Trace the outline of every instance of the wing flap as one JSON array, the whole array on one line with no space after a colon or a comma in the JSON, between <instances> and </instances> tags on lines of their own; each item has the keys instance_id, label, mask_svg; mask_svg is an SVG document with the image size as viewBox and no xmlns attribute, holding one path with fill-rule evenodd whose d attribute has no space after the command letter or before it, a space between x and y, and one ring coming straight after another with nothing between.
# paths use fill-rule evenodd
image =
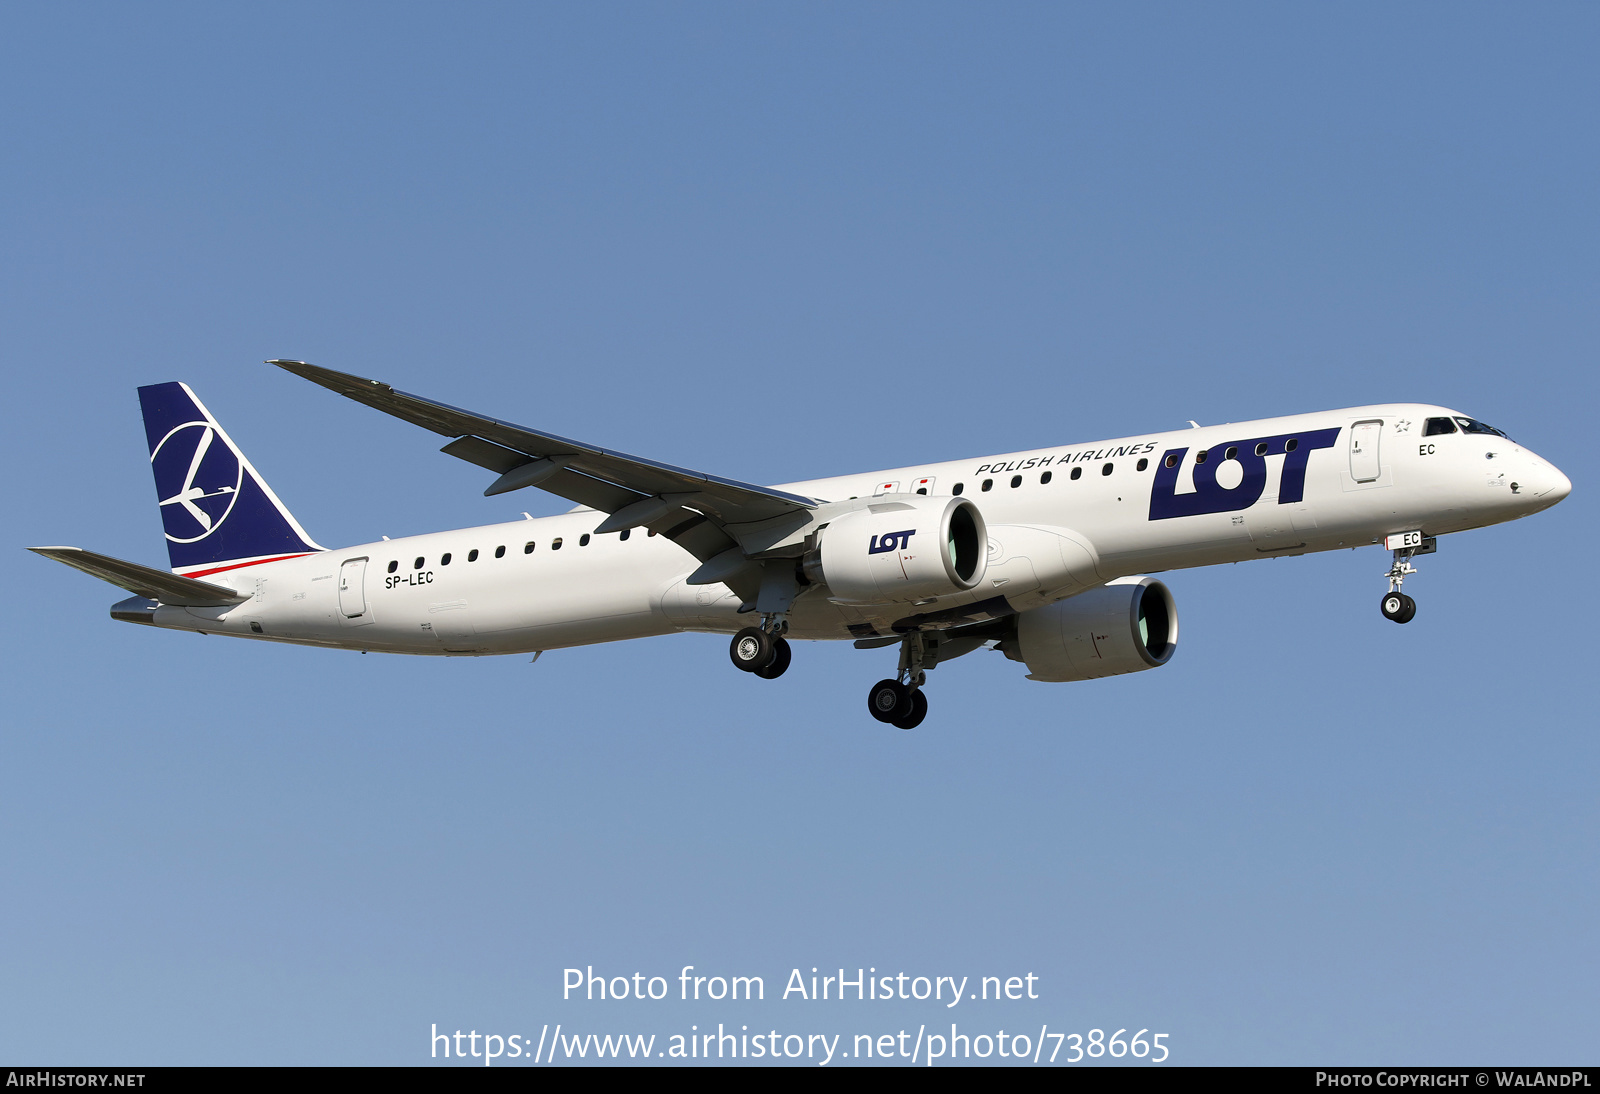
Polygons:
<instances>
[{"instance_id":1,"label":"wing flap","mask_svg":"<svg viewBox=\"0 0 1600 1094\"><path fill-rule=\"evenodd\" d=\"M157 600L166 605L196 607L216 607L237 604L249 599L248 595L238 593L231 589L71 546L27 548L32 552L59 562L150 600Z\"/></svg>"}]
</instances>

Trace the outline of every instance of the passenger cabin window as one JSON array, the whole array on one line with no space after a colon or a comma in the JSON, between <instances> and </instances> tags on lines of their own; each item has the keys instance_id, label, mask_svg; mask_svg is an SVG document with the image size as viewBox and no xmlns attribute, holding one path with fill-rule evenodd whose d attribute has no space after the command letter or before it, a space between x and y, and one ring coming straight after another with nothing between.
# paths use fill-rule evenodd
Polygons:
<instances>
[{"instance_id":1,"label":"passenger cabin window","mask_svg":"<svg viewBox=\"0 0 1600 1094\"><path fill-rule=\"evenodd\" d=\"M1233 460L1237 458L1238 450L1236 446L1229 446L1225 452L1225 460Z\"/></svg>"},{"instance_id":2,"label":"passenger cabin window","mask_svg":"<svg viewBox=\"0 0 1600 1094\"><path fill-rule=\"evenodd\" d=\"M1149 465L1149 461L1145 458L1141 458L1137 463L1136 470L1140 472L1145 471Z\"/></svg>"},{"instance_id":3,"label":"passenger cabin window","mask_svg":"<svg viewBox=\"0 0 1600 1094\"><path fill-rule=\"evenodd\" d=\"M419 556L414 561L414 569L419 570L423 568L425 561L424 557Z\"/></svg>"},{"instance_id":4,"label":"passenger cabin window","mask_svg":"<svg viewBox=\"0 0 1600 1094\"><path fill-rule=\"evenodd\" d=\"M1285 452L1293 452L1297 450L1298 446L1298 438L1289 438L1285 444Z\"/></svg>"},{"instance_id":5,"label":"passenger cabin window","mask_svg":"<svg viewBox=\"0 0 1600 1094\"><path fill-rule=\"evenodd\" d=\"M477 561L480 552L476 549L469 550L468 559L468 563Z\"/></svg>"},{"instance_id":6,"label":"passenger cabin window","mask_svg":"<svg viewBox=\"0 0 1600 1094\"><path fill-rule=\"evenodd\" d=\"M448 552L442 555L440 561L441 566L445 566L449 565L452 559L452 554Z\"/></svg>"},{"instance_id":7,"label":"passenger cabin window","mask_svg":"<svg viewBox=\"0 0 1600 1094\"><path fill-rule=\"evenodd\" d=\"M953 487L952 492L953 496L960 496L964 490L964 484L958 482Z\"/></svg>"},{"instance_id":8,"label":"passenger cabin window","mask_svg":"<svg viewBox=\"0 0 1600 1094\"><path fill-rule=\"evenodd\" d=\"M587 546L589 543L591 538L590 534L586 533L582 535L581 534L579 542L580 546Z\"/></svg>"},{"instance_id":9,"label":"passenger cabin window","mask_svg":"<svg viewBox=\"0 0 1600 1094\"><path fill-rule=\"evenodd\" d=\"M1268 450L1268 446L1266 442L1259 442L1255 447L1255 454L1258 456L1265 456Z\"/></svg>"},{"instance_id":10,"label":"passenger cabin window","mask_svg":"<svg viewBox=\"0 0 1600 1094\"><path fill-rule=\"evenodd\" d=\"M1455 423L1448 417L1427 418L1423 432L1423 436L1431 436L1449 434L1453 434L1457 431Z\"/></svg>"},{"instance_id":11,"label":"passenger cabin window","mask_svg":"<svg viewBox=\"0 0 1600 1094\"><path fill-rule=\"evenodd\" d=\"M1172 468L1178 465L1180 458L1179 453L1170 453L1165 457L1164 464L1167 468Z\"/></svg>"},{"instance_id":12,"label":"passenger cabin window","mask_svg":"<svg viewBox=\"0 0 1600 1094\"><path fill-rule=\"evenodd\" d=\"M993 479L985 479L981 485L981 492L987 492L991 490L993 485Z\"/></svg>"},{"instance_id":13,"label":"passenger cabin window","mask_svg":"<svg viewBox=\"0 0 1600 1094\"><path fill-rule=\"evenodd\" d=\"M1114 465L1108 462L1102 467L1102 476L1110 476L1113 472Z\"/></svg>"},{"instance_id":14,"label":"passenger cabin window","mask_svg":"<svg viewBox=\"0 0 1600 1094\"><path fill-rule=\"evenodd\" d=\"M1022 476L1018 475L1014 475L1009 486L1014 489L1020 487L1022 480Z\"/></svg>"},{"instance_id":15,"label":"passenger cabin window","mask_svg":"<svg viewBox=\"0 0 1600 1094\"><path fill-rule=\"evenodd\" d=\"M398 567L398 560L391 560L387 567L387 572L392 574L396 572Z\"/></svg>"},{"instance_id":16,"label":"passenger cabin window","mask_svg":"<svg viewBox=\"0 0 1600 1094\"><path fill-rule=\"evenodd\" d=\"M558 537L552 541L551 548L553 550L560 550L562 546L563 542L562 538Z\"/></svg>"},{"instance_id":17,"label":"passenger cabin window","mask_svg":"<svg viewBox=\"0 0 1600 1094\"><path fill-rule=\"evenodd\" d=\"M1077 480L1081 478L1082 472L1082 467L1075 467L1071 469L1070 478L1072 480Z\"/></svg>"},{"instance_id":18,"label":"passenger cabin window","mask_svg":"<svg viewBox=\"0 0 1600 1094\"><path fill-rule=\"evenodd\" d=\"M503 545L496 547L495 554L495 558L504 558L506 547Z\"/></svg>"},{"instance_id":19,"label":"passenger cabin window","mask_svg":"<svg viewBox=\"0 0 1600 1094\"><path fill-rule=\"evenodd\" d=\"M1201 450L1196 455L1195 461L1197 465L1202 465L1206 463L1209 455L1208 450Z\"/></svg>"},{"instance_id":20,"label":"passenger cabin window","mask_svg":"<svg viewBox=\"0 0 1600 1094\"><path fill-rule=\"evenodd\" d=\"M1053 475L1052 471L1046 471L1041 474L1040 479L1040 484L1047 484L1051 482Z\"/></svg>"},{"instance_id":21,"label":"passenger cabin window","mask_svg":"<svg viewBox=\"0 0 1600 1094\"><path fill-rule=\"evenodd\" d=\"M624 541L628 540L630 535L631 529L623 529L619 535L619 540Z\"/></svg>"},{"instance_id":22,"label":"passenger cabin window","mask_svg":"<svg viewBox=\"0 0 1600 1094\"><path fill-rule=\"evenodd\" d=\"M525 542L524 551L525 555L533 553L536 545L534 541Z\"/></svg>"}]
</instances>

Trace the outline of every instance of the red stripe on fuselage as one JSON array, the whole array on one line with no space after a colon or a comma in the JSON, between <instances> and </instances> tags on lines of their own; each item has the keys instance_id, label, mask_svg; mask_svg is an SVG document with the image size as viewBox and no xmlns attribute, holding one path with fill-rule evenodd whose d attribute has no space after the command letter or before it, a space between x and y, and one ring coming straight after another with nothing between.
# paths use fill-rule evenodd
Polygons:
<instances>
[{"instance_id":1,"label":"red stripe on fuselage","mask_svg":"<svg viewBox=\"0 0 1600 1094\"><path fill-rule=\"evenodd\" d=\"M315 552L302 552L286 555L227 565L205 570L187 572L180 575L192 578L198 578L230 570L279 561L291 558L302 557Z\"/></svg>"}]
</instances>

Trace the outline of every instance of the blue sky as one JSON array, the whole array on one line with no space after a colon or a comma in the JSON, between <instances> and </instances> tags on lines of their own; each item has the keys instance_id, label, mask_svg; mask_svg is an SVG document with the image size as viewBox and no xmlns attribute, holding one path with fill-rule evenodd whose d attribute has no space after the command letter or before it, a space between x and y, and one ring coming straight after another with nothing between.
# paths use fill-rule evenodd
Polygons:
<instances>
[{"instance_id":1,"label":"blue sky","mask_svg":"<svg viewBox=\"0 0 1600 1094\"><path fill-rule=\"evenodd\" d=\"M302 5L19 5L0 11L0 239L13 608L0 745L0 1059L33 1063L421 1063L430 1027L538 1035L540 1027L667 1034L724 1023L852 1036L951 1021L930 1003L814 1005L771 998L794 967L1040 977L1039 998L954 1015L964 1028L1161 1030L1182 1063L1570 1063L1595 1057L1598 899L1591 476L1600 250L1600 86L1591 57L1600 17L1591 5ZM924 726L902 734L867 719L863 693L894 655L807 644L773 684L734 672L719 637L681 636L523 658L412 660L231 642L112 624L113 590L21 550L66 542L151 564L164 560L133 388L174 379L194 386L313 535L329 546L563 510L537 490L484 500L482 472L436 453L436 439L258 363L298 357L557 432L749 481L778 481L1394 399L1444 402L1502 427L1571 475L1573 497L1536 519L1448 538L1408 585L1421 611L1402 629L1377 614L1387 557L1368 550L1168 574L1184 627L1180 654L1158 673L1046 686L988 652L938 669ZM763 1004L563 1003L562 968L672 976L684 965L766 978Z\"/></svg>"}]
</instances>

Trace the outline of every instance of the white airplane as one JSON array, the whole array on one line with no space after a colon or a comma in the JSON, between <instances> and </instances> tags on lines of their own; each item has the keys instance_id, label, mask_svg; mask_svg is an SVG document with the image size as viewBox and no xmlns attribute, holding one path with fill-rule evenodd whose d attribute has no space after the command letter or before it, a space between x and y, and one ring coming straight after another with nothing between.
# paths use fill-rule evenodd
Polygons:
<instances>
[{"instance_id":1,"label":"white airplane","mask_svg":"<svg viewBox=\"0 0 1600 1094\"><path fill-rule=\"evenodd\" d=\"M1382 614L1405 624L1417 608L1401 584L1440 536L1531 515L1567 497L1572 484L1561 471L1490 426L1442 406L1395 403L1185 430L765 487L712 476L540 432L392 389L389 385L292 360L269 362L355 400L452 439L441 450L496 474L486 496L536 486L578 504L566 514L326 550L314 543L187 385L172 382L138 389L172 567L171 573L68 546L31 549L136 594L112 607L112 618L164 628L365 651L446 656L527 653L683 631L730 633L733 664L770 680L790 665L790 639L852 640L859 649L899 646L899 672L868 691L873 718L909 730L926 716L926 671L985 646L1024 664L1032 681L1081 681L1164 666L1175 652L1179 622L1172 594L1151 572L1380 544L1393 553Z\"/></svg>"}]
</instances>

